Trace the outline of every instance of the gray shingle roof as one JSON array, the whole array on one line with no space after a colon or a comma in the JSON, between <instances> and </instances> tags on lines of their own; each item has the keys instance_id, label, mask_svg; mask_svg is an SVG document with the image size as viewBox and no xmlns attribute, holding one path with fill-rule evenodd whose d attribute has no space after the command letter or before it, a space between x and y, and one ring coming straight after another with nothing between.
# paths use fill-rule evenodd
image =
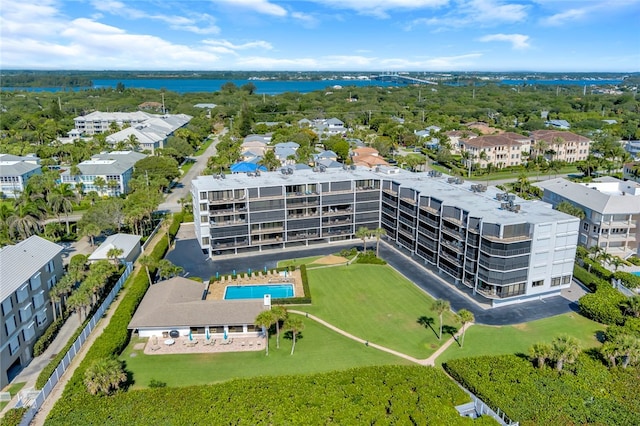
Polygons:
<instances>
[{"instance_id":1,"label":"gray shingle roof","mask_svg":"<svg viewBox=\"0 0 640 426\"><path fill-rule=\"evenodd\" d=\"M0 176L21 176L28 173L41 168L41 166L37 164L33 164L20 161L0 161Z\"/></svg>"},{"instance_id":2,"label":"gray shingle roof","mask_svg":"<svg viewBox=\"0 0 640 426\"><path fill-rule=\"evenodd\" d=\"M6 246L0 250L0 301L4 301L8 297L52 259L63 251L63 247L38 236L32 236L15 245Z\"/></svg>"},{"instance_id":3,"label":"gray shingle roof","mask_svg":"<svg viewBox=\"0 0 640 426\"><path fill-rule=\"evenodd\" d=\"M236 300L201 300L205 289L204 284L181 277L175 277L150 286L127 328L132 329L151 327L182 327L191 326L195 327L229 325L253 324L255 319L260 312L266 309L262 299Z\"/></svg>"}]
</instances>

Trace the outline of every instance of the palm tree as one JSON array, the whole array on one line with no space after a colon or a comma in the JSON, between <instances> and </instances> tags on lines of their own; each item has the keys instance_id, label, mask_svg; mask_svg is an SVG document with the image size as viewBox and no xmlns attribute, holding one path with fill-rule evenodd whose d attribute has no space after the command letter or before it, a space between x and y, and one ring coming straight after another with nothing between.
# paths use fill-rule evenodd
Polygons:
<instances>
[{"instance_id":1,"label":"palm tree","mask_svg":"<svg viewBox=\"0 0 640 426\"><path fill-rule=\"evenodd\" d=\"M432 309L439 315L439 334L438 338L440 341L442 336L443 322L443 316L444 312L450 310L450 302L446 300L442 299L435 299L432 305Z\"/></svg>"},{"instance_id":2,"label":"palm tree","mask_svg":"<svg viewBox=\"0 0 640 426\"><path fill-rule=\"evenodd\" d=\"M462 330L462 334L460 347L463 347L466 330L465 325L468 324L473 323L475 319L473 314L470 310L462 309L458 311L456 317L457 321L461 323Z\"/></svg>"},{"instance_id":3,"label":"palm tree","mask_svg":"<svg viewBox=\"0 0 640 426\"><path fill-rule=\"evenodd\" d=\"M83 320L83 313L91 303L92 296L91 293L81 286L68 297L66 302L69 309L71 309L77 312L81 323Z\"/></svg>"},{"instance_id":4,"label":"palm tree","mask_svg":"<svg viewBox=\"0 0 640 426\"><path fill-rule=\"evenodd\" d=\"M615 272L617 272L620 267L625 265L626 263L624 260L617 256L613 256L609 262L612 267L613 265L614 271Z\"/></svg>"},{"instance_id":5,"label":"palm tree","mask_svg":"<svg viewBox=\"0 0 640 426\"><path fill-rule=\"evenodd\" d=\"M605 358L606 358L611 366L615 367L617 363L617 359L620 355L619 349L617 345L613 342L607 341L601 346L600 350L600 354Z\"/></svg>"},{"instance_id":6,"label":"palm tree","mask_svg":"<svg viewBox=\"0 0 640 426\"><path fill-rule=\"evenodd\" d=\"M562 371L563 367L565 363L574 363L580 352L579 342L571 336L564 335L555 338L552 342L551 346L552 350L551 355L551 359L555 361L557 371Z\"/></svg>"},{"instance_id":7,"label":"palm tree","mask_svg":"<svg viewBox=\"0 0 640 426\"><path fill-rule=\"evenodd\" d=\"M551 356L552 350L551 345L544 343L536 343L529 349L529 353L531 357L536 359L536 363L538 368L543 368L547 359Z\"/></svg>"},{"instance_id":8,"label":"palm tree","mask_svg":"<svg viewBox=\"0 0 640 426\"><path fill-rule=\"evenodd\" d=\"M640 359L640 339L636 336L628 334L622 334L617 336L613 343L617 347L620 354L623 357L622 366L624 368L628 367L629 364L634 364L639 357Z\"/></svg>"},{"instance_id":9,"label":"palm tree","mask_svg":"<svg viewBox=\"0 0 640 426\"><path fill-rule=\"evenodd\" d=\"M114 246L108 250L107 255L108 258L112 259L114 265L117 265L119 262L120 255L121 257L124 252L124 250L120 248Z\"/></svg>"},{"instance_id":10,"label":"palm tree","mask_svg":"<svg viewBox=\"0 0 640 426\"><path fill-rule=\"evenodd\" d=\"M76 195L71 188L70 184L64 183L52 189L52 191L47 194L47 202L52 212L58 217L58 222L60 219L60 213L64 213L66 218L66 233L70 235L69 215L73 210L73 203L76 199Z\"/></svg>"},{"instance_id":11,"label":"palm tree","mask_svg":"<svg viewBox=\"0 0 640 426\"><path fill-rule=\"evenodd\" d=\"M626 314L640 319L640 295L635 296L631 297L624 301L622 305L624 310Z\"/></svg>"},{"instance_id":12,"label":"palm tree","mask_svg":"<svg viewBox=\"0 0 640 426\"><path fill-rule=\"evenodd\" d=\"M108 185L104 178L100 177L102 176L98 176L94 179L93 184L95 188L96 188L98 193L102 196L104 195L103 190L104 192L104 188Z\"/></svg>"},{"instance_id":13,"label":"palm tree","mask_svg":"<svg viewBox=\"0 0 640 426\"><path fill-rule=\"evenodd\" d=\"M375 236L376 240L376 257L379 257L379 244L381 237L387 234L386 230L383 228L379 227L372 231L372 234Z\"/></svg>"},{"instance_id":14,"label":"palm tree","mask_svg":"<svg viewBox=\"0 0 640 426\"><path fill-rule=\"evenodd\" d=\"M93 223L86 223L82 228L81 233L82 231L82 235L86 236L89 238L92 248L94 245L94 238L100 235L102 231L100 227L97 224Z\"/></svg>"},{"instance_id":15,"label":"palm tree","mask_svg":"<svg viewBox=\"0 0 640 426\"><path fill-rule=\"evenodd\" d=\"M85 372L84 383L88 391L93 395L108 395L119 389L122 384L126 381L127 375L123 367L122 362L114 358L105 358L94 361Z\"/></svg>"},{"instance_id":16,"label":"palm tree","mask_svg":"<svg viewBox=\"0 0 640 426\"><path fill-rule=\"evenodd\" d=\"M288 317L288 313L286 309L282 306L276 305L277 306L272 306L271 310L276 328L276 336L277 350L279 348L280 321L285 321Z\"/></svg>"},{"instance_id":17,"label":"palm tree","mask_svg":"<svg viewBox=\"0 0 640 426\"><path fill-rule=\"evenodd\" d=\"M366 253L366 239L370 234L370 230L366 227L359 227L355 235L357 236L355 237L362 239L363 243L363 253Z\"/></svg>"},{"instance_id":18,"label":"palm tree","mask_svg":"<svg viewBox=\"0 0 640 426\"><path fill-rule=\"evenodd\" d=\"M281 164L280 160L278 160L273 150L269 149L264 154L262 158L257 164L265 166L267 170L272 171L279 167Z\"/></svg>"},{"instance_id":19,"label":"palm tree","mask_svg":"<svg viewBox=\"0 0 640 426\"><path fill-rule=\"evenodd\" d=\"M276 321L273 312L270 310L264 310L258 314L255 320L255 325L260 327L264 330L266 338L266 345L265 343L266 351L266 357L269 353L269 342L268 331L272 324Z\"/></svg>"},{"instance_id":20,"label":"palm tree","mask_svg":"<svg viewBox=\"0 0 640 426\"><path fill-rule=\"evenodd\" d=\"M304 330L304 323L300 317L294 316L289 316L285 322L284 325L285 330L291 331L293 340L292 345L292 349L290 354L293 355L294 353L297 335L300 332Z\"/></svg>"},{"instance_id":21,"label":"palm tree","mask_svg":"<svg viewBox=\"0 0 640 426\"><path fill-rule=\"evenodd\" d=\"M9 232L12 237L17 237L23 240L40 232L40 220L42 216L42 212L41 211L35 202L25 202L23 203L16 204L14 210L7 220L7 224Z\"/></svg>"},{"instance_id":22,"label":"palm tree","mask_svg":"<svg viewBox=\"0 0 640 426\"><path fill-rule=\"evenodd\" d=\"M149 255L146 255L139 257L138 262L139 260L140 265L144 266L146 271L149 282L149 285L153 283L150 273L150 267L157 267L157 263L156 259Z\"/></svg>"},{"instance_id":23,"label":"palm tree","mask_svg":"<svg viewBox=\"0 0 640 426\"><path fill-rule=\"evenodd\" d=\"M170 261L166 259L163 259L158 262L158 274L161 279L167 279L179 275L183 270L183 268L175 265Z\"/></svg>"}]
</instances>

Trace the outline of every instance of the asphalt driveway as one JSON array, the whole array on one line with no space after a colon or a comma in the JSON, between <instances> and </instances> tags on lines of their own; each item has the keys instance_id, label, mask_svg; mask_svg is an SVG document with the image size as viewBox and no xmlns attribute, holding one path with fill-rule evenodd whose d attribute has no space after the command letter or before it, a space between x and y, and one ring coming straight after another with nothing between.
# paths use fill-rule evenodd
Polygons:
<instances>
[{"instance_id":1,"label":"asphalt driveway","mask_svg":"<svg viewBox=\"0 0 640 426\"><path fill-rule=\"evenodd\" d=\"M453 311L467 309L474 313L476 323L490 325L502 325L517 324L579 310L577 304L561 296L515 304L503 307L491 308L486 300L474 299L466 289L459 289L441 278L438 273L422 265L419 260L415 261L406 253L385 242L380 243L380 256L412 282L435 298L449 300ZM202 252L194 236L193 225L183 224L177 236L172 250L165 257L175 264L184 267L184 276L195 276L207 280L217 274L230 274L234 271L260 270L264 268L275 268L279 260L331 254L350 247L361 248L361 242L351 241L340 244L335 243L306 248L295 248L267 251L257 254L216 257L212 259Z\"/></svg>"}]
</instances>

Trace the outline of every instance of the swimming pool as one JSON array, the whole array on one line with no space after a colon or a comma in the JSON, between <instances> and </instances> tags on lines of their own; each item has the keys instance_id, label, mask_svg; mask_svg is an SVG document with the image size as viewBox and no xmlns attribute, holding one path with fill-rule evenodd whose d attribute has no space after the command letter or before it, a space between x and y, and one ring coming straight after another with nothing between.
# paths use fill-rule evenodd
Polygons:
<instances>
[{"instance_id":1,"label":"swimming pool","mask_svg":"<svg viewBox=\"0 0 640 426\"><path fill-rule=\"evenodd\" d=\"M287 298L294 297L294 289L293 284L266 284L262 285L230 286L226 286L224 297L225 300L243 299L256 299L263 298L265 294L270 294L272 299L281 298Z\"/></svg>"},{"instance_id":2,"label":"swimming pool","mask_svg":"<svg viewBox=\"0 0 640 426\"><path fill-rule=\"evenodd\" d=\"M633 275L640 276L640 271L635 271L637 272L632 272Z\"/></svg>"}]
</instances>

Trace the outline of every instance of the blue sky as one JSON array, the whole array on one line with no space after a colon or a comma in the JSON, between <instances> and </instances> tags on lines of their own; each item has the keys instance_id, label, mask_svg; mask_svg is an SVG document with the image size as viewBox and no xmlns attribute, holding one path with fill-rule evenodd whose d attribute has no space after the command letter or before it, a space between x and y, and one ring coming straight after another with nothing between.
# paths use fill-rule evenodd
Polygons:
<instances>
[{"instance_id":1,"label":"blue sky","mask_svg":"<svg viewBox=\"0 0 640 426\"><path fill-rule=\"evenodd\" d=\"M640 70L640 0L306 0L290 1L268 0L134 0L2 0L0 4L0 64L2 68L109 70L165 70L436 71L636 72Z\"/></svg>"}]
</instances>

